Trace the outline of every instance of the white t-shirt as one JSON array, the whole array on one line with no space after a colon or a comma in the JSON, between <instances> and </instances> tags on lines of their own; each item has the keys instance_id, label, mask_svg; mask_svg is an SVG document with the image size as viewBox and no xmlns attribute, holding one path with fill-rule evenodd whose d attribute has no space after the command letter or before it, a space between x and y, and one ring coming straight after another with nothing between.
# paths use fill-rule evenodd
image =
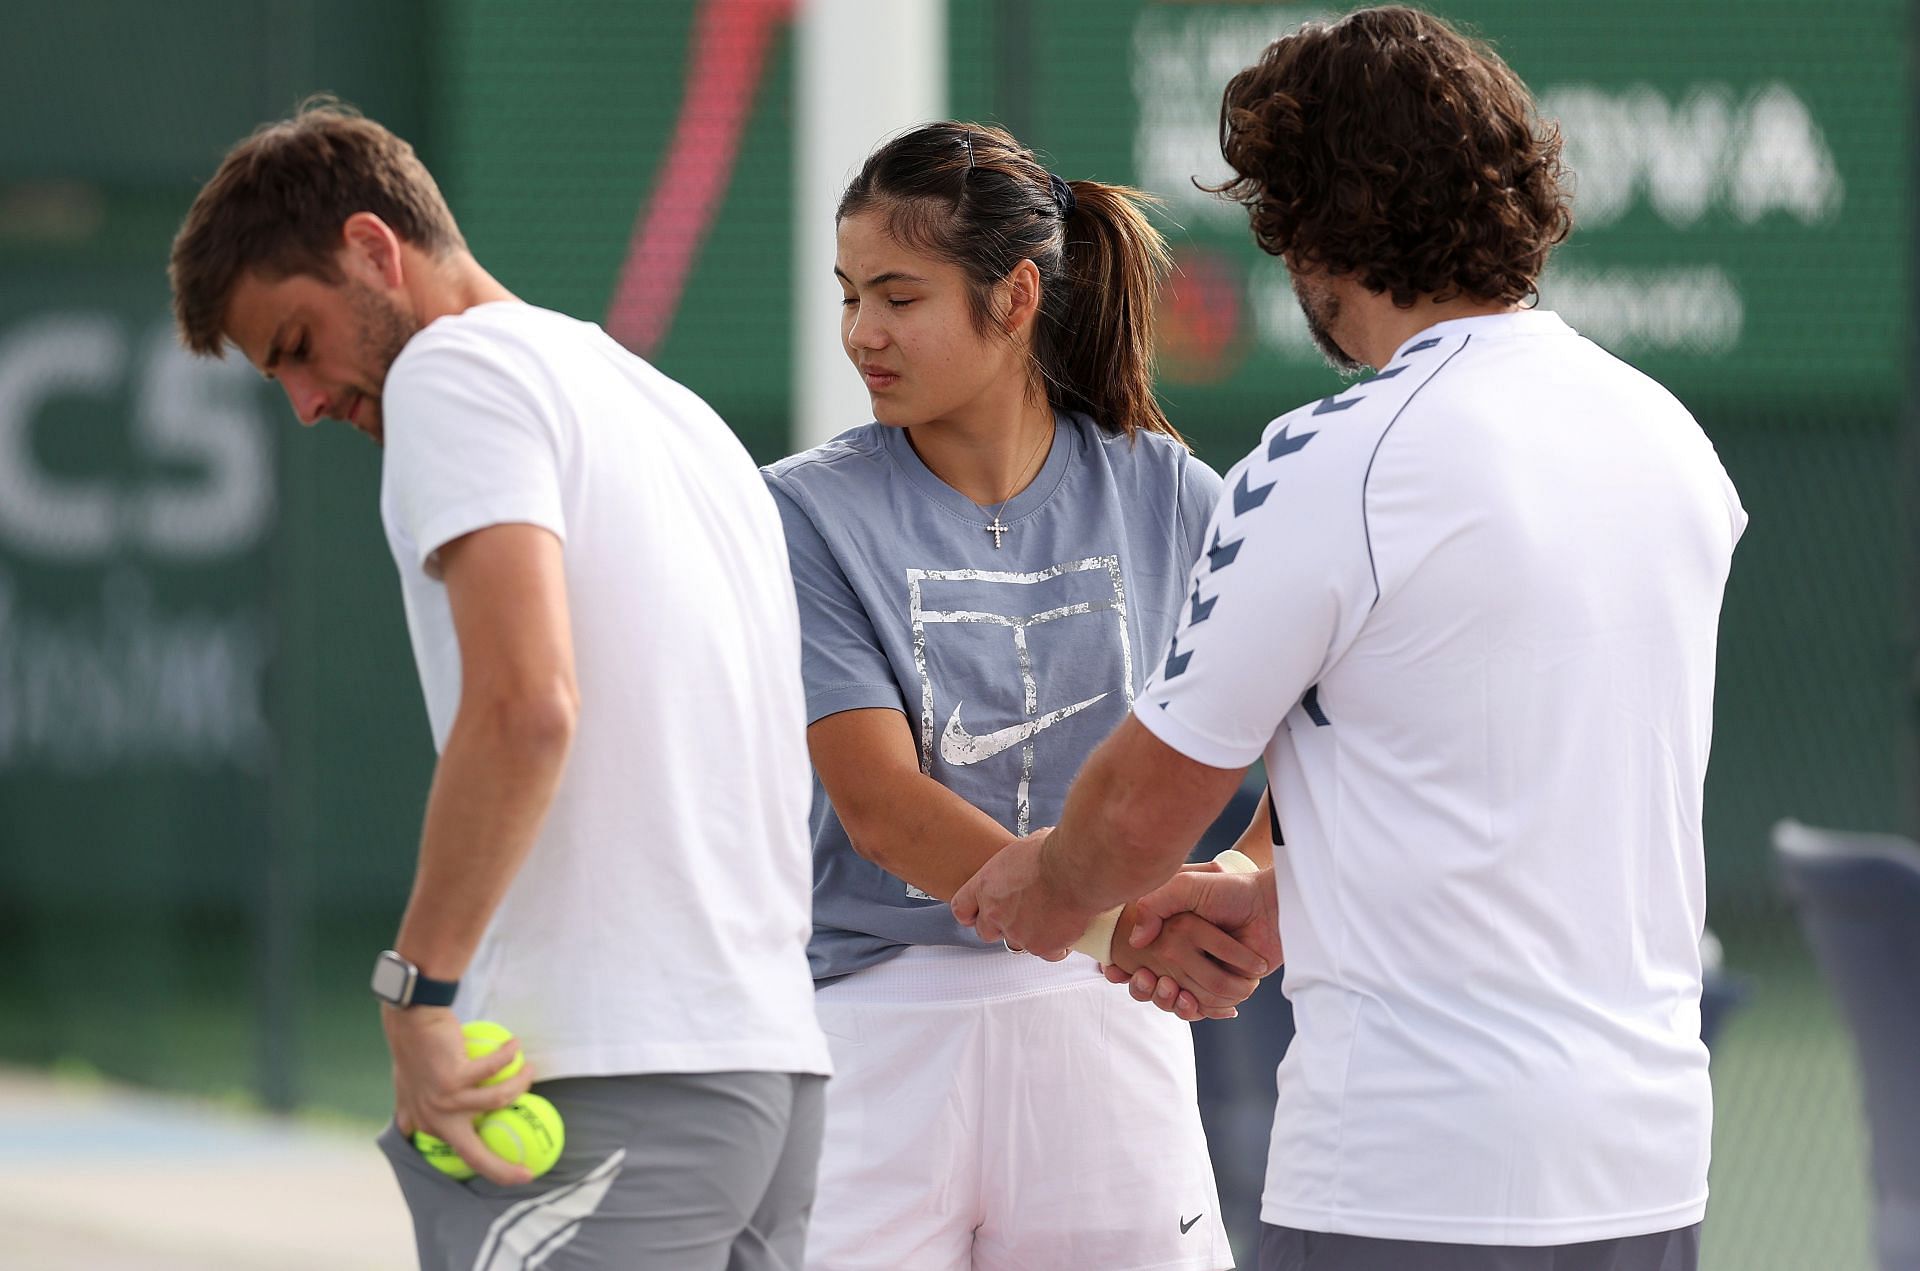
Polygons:
<instances>
[{"instance_id":1,"label":"white t-shirt","mask_svg":"<svg viewBox=\"0 0 1920 1271\"><path fill-rule=\"evenodd\" d=\"M580 705L572 752L546 820L474 956L455 1007L463 1018L489 1017L516 1031L541 1078L676 1071L830 1071L805 954L810 928L809 768L805 745L797 611L778 514L749 455L704 401L619 346L596 326L521 303L501 301L437 320L414 337L392 365L383 391L386 442L381 503L436 746L443 748L460 702L460 651L433 553L454 538L497 523L540 525L561 539Z\"/></svg>"},{"instance_id":2,"label":"white t-shirt","mask_svg":"<svg viewBox=\"0 0 1920 1271\"><path fill-rule=\"evenodd\" d=\"M1718 616L1731 553L1747 519L1707 437L1672 395L1544 311L1441 322L1405 343L1379 376L1273 422L1258 449L1232 471L1194 580L1199 592L1135 714L1162 741L1208 766L1239 768L1264 753L1282 836L1275 872L1297 1035L1282 1065L1263 1217L1274 1225L1383 1238L1493 1245L1566 1244L1681 1228L1704 1215L1711 1116L1708 1055L1699 1038L1700 941L1704 912L1701 800L1709 746Z\"/></svg>"}]
</instances>

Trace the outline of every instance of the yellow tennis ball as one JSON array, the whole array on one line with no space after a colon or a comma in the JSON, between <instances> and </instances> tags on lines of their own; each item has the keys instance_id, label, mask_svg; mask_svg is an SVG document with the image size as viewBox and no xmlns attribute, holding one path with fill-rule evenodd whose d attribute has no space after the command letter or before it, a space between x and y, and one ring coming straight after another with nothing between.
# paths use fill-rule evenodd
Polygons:
<instances>
[{"instance_id":1,"label":"yellow tennis ball","mask_svg":"<svg viewBox=\"0 0 1920 1271\"><path fill-rule=\"evenodd\" d=\"M505 1108L486 1113L475 1120L481 1141L496 1155L509 1162L526 1166L537 1179L555 1165L564 1147L564 1120L549 1100L530 1092ZM413 1136L414 1145L434 1168L460 1182L471 1178L477 1173L446 1142L421 1130Z\"/></svg>"},{"instance_id":2,"label":"yellow tennis ball","mask_svg":"<svg viewBox=\"0 0 1920 1271\"><path fill-rule=\"evenodd\" d=\"M536 1179L549 1171L559 1159L564 1146L564 1123L556 1108L544 1097L528 1092L507 1107L483 1114L477 1126L481 1139L495 1154L512 1163L525 1166Z\"/></svg>"},{"instance_id":3,"label":"yellow tennis ball","mask_svg":"<svg viewBox=\"0 0 1920 1271\"><path fill-rule=\"evenodd\" d=\"M415 1147L434 1168L456 1180L463 1181L475 1176L476 1171L461 1158L444 1140L423 1131L416 1131L412 1140Z\"/></svg>"},{"instance_id":4,"label":"yellow tennis ball","mask_svg":"<svg viewBox=\"0 0 1920 1271\"><path fill-rule=\"evenodd\" d=\"M490 1054L514 1036L506 1027L492 1021L478 1020L465 1023L461 1028L466 1040L466 1052L469 1058L479 1058ZM524 1055L518 1054L501 1070L480 1084L484 1086L497 1084L513 1077L524 1067Z\"/></svg>"},{"instance_id":5,"label":"yellow tennis ball","mask_svg":"<svg viewBox=\"0 0 1920 1271\"><path fill-rule=\"evenodd\" d=\"M434 1168L454 1179L462 1181L475 1177L475 1171L443 1140L422 1130L413 1136L414 1145ZM511 1031L494 1021L479 1020L466 1023L462 1026L468 1058L478 1058L490 1054L513 1037ZM503 1069L482 1082L481 1086L494 1085L511 1078L524 1067L524 1055L517 1055Z\"/></svg>"}]
</instances>

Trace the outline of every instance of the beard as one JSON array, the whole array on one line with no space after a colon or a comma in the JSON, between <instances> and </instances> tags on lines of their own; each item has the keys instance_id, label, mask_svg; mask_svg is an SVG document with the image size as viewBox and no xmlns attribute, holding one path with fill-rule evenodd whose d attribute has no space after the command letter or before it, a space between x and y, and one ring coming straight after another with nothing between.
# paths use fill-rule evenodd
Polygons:
<instances>
[{"instance_id":1,"label":"beard","mask_svg":"<svg viewBox=\"0 0 1920 1271\"><path fill-rule=\"evenodd\" d=\"M371 288L358 282L348 282L347 297L357 332L357 363L372 371L374 391L365 395L364 419L356 426L378 444L383 444L383 414L380 394L388 371L403 348L420 329L420 325L412 316Z\"/></svg>"},{"instance_id":2,"label":"beard","mask_svg":"<svg viewBox=\"0 0 1920 1271\"><path fill-rule=\"evenodd\" d=\"M1330 326L1339 319L1340 309L1338 298L1328 289L1305 284L1297 273L1290 273L1291 284L1313 344L1332 368L1344 374L1356 374L1364 369L1363 364L1344 350L1332 336Z\"/></svg>"}]
</instances>

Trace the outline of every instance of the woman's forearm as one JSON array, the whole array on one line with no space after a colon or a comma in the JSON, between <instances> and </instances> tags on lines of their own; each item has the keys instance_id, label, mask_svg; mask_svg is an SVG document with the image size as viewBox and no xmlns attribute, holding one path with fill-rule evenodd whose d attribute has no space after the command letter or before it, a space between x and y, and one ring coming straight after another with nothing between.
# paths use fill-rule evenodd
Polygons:
<instances>
[{"instance_id":1,"label":"woman's forearm","mask_svg":"<svg viewBox=\"0 0 1920 1271\"><path fill-rule=\"evenodd\" d=\"M938 899L949 900L994 854L1017 837L994 819L930 777L921 774L896 772L865 781L858 797L835 805L856 852L905 882Z\"/></svg>"}]
</instances>

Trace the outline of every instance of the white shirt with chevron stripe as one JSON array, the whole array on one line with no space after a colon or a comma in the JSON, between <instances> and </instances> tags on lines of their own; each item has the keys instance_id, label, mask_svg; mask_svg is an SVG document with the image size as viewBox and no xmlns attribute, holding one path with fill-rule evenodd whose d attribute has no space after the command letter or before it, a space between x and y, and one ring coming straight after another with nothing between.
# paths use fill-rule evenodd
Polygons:
<instances>
[{"instance_id":1,"label":"white shirt with chevron stripe","mask_svg":"<svg viewBox=\"0 0 1920 1271\"><path fill-rule=\"evenodd\" d=\"M1712 1114L1706 1052L1699 1039L1700 939L1705 907L1701 819L1721 594L1746 516L1709 440L1676 398L1545 311L1441 322L1407 341L1378 376L1272 422L1257 449L1231 471L1173 643L1134 705L1137 718L1167 744L1205 765L1237 768L1265 755L1284 844L1276 849L1277 890L1298 1034L1282 1064L1263 1219L1299 1229L1450 1243L1550 1246L1689 1226L1703 1216Z\"/></svg>"}]
</instances>

